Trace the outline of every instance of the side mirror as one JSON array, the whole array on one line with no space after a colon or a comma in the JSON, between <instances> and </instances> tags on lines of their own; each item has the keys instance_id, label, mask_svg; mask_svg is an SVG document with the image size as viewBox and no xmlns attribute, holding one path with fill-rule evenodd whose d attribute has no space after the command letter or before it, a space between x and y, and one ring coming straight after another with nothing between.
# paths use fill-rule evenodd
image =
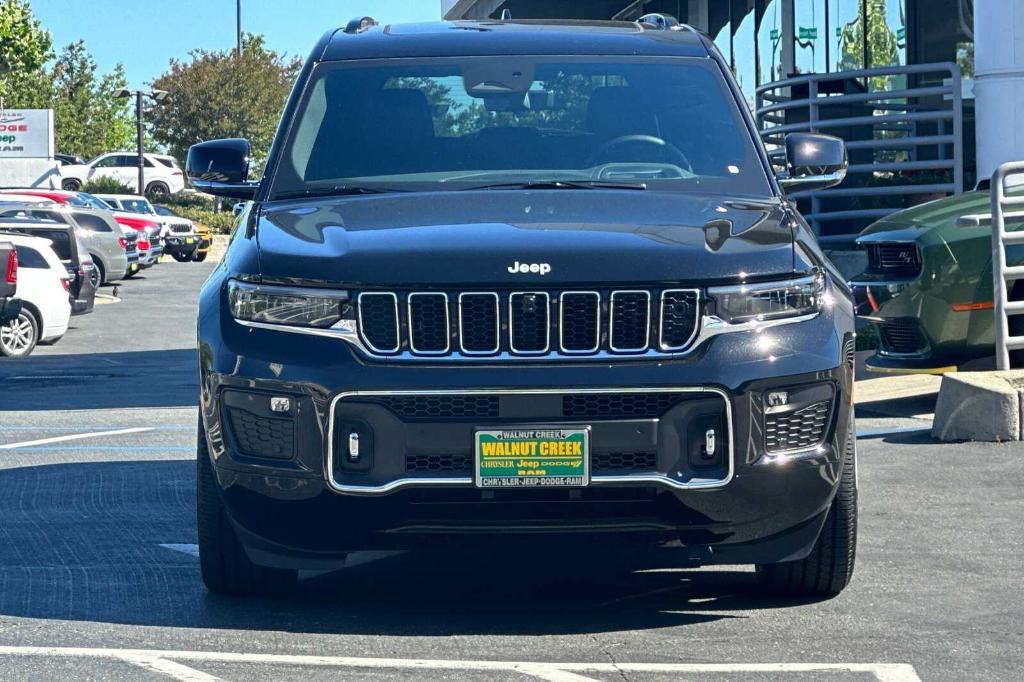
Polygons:
<instances>
[{"instance_id":1,"label":"side mirror","mask_svg":"<svg viewBox=\"0 0 1024 682\"><path fill-rule=\"evenodd\" d=\"M250 200L254 198L259 183L248 182L248 174L251 151L249 141L242 139L222 139L203 142L192 146L189 151L186 163L186 173L193 186L200 191L219 196Z\"/></svg>"},{"instance_id":2,"label":"side mirror","mask_svg":"<svg viewBox=\"0 0 1024 682\"><path fill-rule=\"evenodd\" d=\"M233 217L238 217L244 210L246 206L246 202L238 202L232 207L232 211Z\"/></svg>"},{"instance_id":3,"label":"side mirror","mask_svg":"<svg viewBox=\"0 0 1024 682\"><path fill-rule=\"evenodd\" d=\"M785 137L787 171L778 178L784 190L804 191L828 188L840 184L846 177L848 162L844 140L832 136L809 133L791 133Z\"/></svg>"}]
</instances>

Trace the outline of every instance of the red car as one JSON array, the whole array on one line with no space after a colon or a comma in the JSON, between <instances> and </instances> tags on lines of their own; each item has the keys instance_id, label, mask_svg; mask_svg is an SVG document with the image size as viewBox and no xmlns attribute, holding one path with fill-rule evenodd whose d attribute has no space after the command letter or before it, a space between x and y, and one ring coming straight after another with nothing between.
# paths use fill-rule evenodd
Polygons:
<instances>
[{"instance_id":1,"label":"red car","mask_svg":"<svg viewBox=\"0 0 1024 682\"><path fill-rule=\"evenodd\" d=\"M140 233L138 243L139 265L144 268L156 263L163 251L162 240L160 236L161 224L157 221L126 214L113 209L100 199L88 193L63 190L39 188L30 188L26 189L0 189L0 201L3 195L37 196L49 199L59 204L109 210L117 223ZM148 248L144 245L149 244Z\"/></svg>"}]
</instances>

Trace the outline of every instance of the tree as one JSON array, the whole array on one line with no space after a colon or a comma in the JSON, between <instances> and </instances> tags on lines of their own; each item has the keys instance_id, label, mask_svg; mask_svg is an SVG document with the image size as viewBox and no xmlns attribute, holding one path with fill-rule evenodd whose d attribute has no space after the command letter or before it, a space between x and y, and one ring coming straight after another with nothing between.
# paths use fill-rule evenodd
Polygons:
<instances>
[{"instance_id":1,"label":"tree","mask_svg":"<svg viewBox=\"0 0 1024 682\"><path fill-rule=\"evenodd\" d=\"M886 0L870 0L867 6L867 48L871 65L876 66L898 65L899 57L899 43L897 34L889 28L886 19ZM865 39L863 17L859 14L855 20L843 26L840 33L840 70L856 70L864 68L863 62ZM890 77L872 77L870 81L871 90L876 91L890 89L893 84Z\"/></svg>"},{"instance_id":2,"label":"tree","mask_svg":"<svg viewBox=\"0 0 1024 682\"><path fill-rule=\"evenodd\" d=\"M240 56L233 51L192 50L186 62L171 59L169 70L152 82L154 88L169 91L169 99L152 110L149 117L153 139L166 146L171 154L183 159L191 145L209 138L244 137L251 142L255 159L265 159L275 132L280 113L302 64L301 58L289 59L267 48L263 36L245 35Z\"/></svg>"},{"instance_id":3,"label":"tree","mask_svg":"<svg viewBox=\"0 0 1024 682\"><path fill-rule=\"evenodd\" d=\"M127 100L115 98L112 92L127 85L123 69L119 63L111 73L98 76L96 63L87 52L82 40L69 45L62 50L52 70L53 93L52 106L55 111L55 135L57 149L89 158L107 151L133 148L135 126L130 104Z\"/></svg>"},{"instance_id":4,"label":"tree","mask_svg":"<svg viewBox=\"0 0 1024 682\"><path fill-rule=\"evenodd\" d=\"M34 17L26 0L0 0L0 99L6 108L39 106L47 100L50 92L48 79L44 69L46 62L52 58L52 38L49 32L42 29L40 22Z\"/></svg>"}]
</instances>

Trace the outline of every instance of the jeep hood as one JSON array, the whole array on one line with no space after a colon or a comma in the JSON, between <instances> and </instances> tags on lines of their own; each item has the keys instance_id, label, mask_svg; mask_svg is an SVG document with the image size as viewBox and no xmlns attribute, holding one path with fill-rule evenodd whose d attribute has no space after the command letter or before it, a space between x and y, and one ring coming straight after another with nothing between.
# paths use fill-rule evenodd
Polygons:
<instances>
[{"instance_id":1,"label":"jeep hood","mask_svg":"<svg viewBox=\"0 0 1024 682\"><path fill-rule=\"evenodd\" d=\"M349 285L492 285L659 282L730 282L742 274L751 279L792 273L794 266L793 236L788 213L779 201L726 200L722 197L651 191L595 190L505 190L391 194L265 203L257 225L261 275L268 280L337 282ZM551 265L549 275L508 271L516 263Z\"/></svg>"}]
</instances>

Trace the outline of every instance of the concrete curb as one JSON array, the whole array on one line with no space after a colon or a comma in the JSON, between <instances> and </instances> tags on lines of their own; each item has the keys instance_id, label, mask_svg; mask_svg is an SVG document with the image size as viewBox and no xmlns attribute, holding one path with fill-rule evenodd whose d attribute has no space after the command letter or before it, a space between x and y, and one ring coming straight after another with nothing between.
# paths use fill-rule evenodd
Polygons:
<instances>
[{"instance_id":1,"label":"concrete curb","mask_svg":"<svg viewBox=\"0 0 1024 682\"><path fill-rule=\"evenodd\" d=\"M1003 372L953 372L943 376L937 403L932 433L933 438L943 441L1017 441L1024 440L1022 431L1024 396L1024 370Z\"/></svg>"}]
</instances>

